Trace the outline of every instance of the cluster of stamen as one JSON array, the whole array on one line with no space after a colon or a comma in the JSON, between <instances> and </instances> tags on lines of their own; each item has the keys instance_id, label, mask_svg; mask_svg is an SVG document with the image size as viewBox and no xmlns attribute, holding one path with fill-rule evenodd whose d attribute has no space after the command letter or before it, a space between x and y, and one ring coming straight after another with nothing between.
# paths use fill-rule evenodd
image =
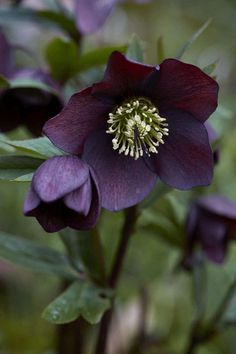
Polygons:
<instances>
[{"instance_id":1,"label":"cluster of stamen","mask_svg":"<svg viewBox=\"0 0 236 354\"><path fill-rule=\"evenodd\" d=\"M169 132L168 125L165 118L159 116L159 113L156 107L146 98L138 98L125 102L114 110L114 112L109 114L108 127L107 133L115 135L112 141L114 151L119 149L119 153L123 153L127 156L135 157L135 161L146 153L149 157L151 153L158 153L158 145L164 143L163 137L168 135Z\"/></svg>"}]
</instances>

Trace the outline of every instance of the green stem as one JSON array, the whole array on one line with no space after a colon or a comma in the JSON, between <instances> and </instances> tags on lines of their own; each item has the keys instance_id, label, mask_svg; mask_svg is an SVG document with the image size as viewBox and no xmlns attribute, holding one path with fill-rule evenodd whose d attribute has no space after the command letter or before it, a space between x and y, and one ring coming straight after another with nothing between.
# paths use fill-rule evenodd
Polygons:
<instances>
[{"instance_id":1,"label":"green stem","mask_svg":"<svg viewBox=\"0 0 236 354\"><path fill-rule=\"evenodd\" d=\"M199 333L204 316L205 310L206 288L206 281L207 283L205 266L201 255L199 255L199 260L193 270L193 284L194 288L195 306L195 315L190 333L189 340L187 347L184 354L193 354L197 345L199 344Z\"/></svg>"}]
</instances>

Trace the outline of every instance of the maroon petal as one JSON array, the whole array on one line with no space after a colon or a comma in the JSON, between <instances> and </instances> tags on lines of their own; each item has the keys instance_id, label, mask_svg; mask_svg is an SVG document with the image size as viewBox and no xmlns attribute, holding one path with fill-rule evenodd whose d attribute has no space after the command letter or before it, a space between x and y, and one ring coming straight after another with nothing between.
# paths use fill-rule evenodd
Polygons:
<instances>
[{"instance_id":1,"label":"maroon petal","mask_svg":"<svg viewBox=\"0 0 236 354\"><path fill-rule=\"evenodd\" d=\"M38 207L40 203L40 199L39 198L35 192L32 186L31 184L31 186L25 201L24 204L24 215L29 216L31 216L31 212L32 212Z\"/></svg>"},{"instance_id":2,"label":"maroon petal","mask_svg":"<svg viewBox=\"0 0 236 354\"><path fill-rule=\"evenodd\" d=\"M218 89L218 85L215 80L214 80L194 65L186 64L180 61L173 59L166 59L160 66L160 71L157 71L150 75L149 79L146 83L146 87L156 104L161 113L171 109L179 109L187 112L193 115L197 119L203 122L214 112L217 106Z\"/></svg>"},{"instance_id":3,"label":"maroon petal","mask_svg":"<svg viewBox=\"0 0 236 354\"><path fill-rule=\"evenodd\" d=\"M91 204L92 198L92 188L91 183L89 178L83 185L76 190L72 192L64 197L64 202L66 206L75 211L85 216L87 216L89 212Z\"/></svg>"},{"instance_id":4,"label":"maroon petal","mask_svg":"<svg viewBox=\"0 0 236 354\"><path fill-rule=\"evenodd\" d=\"M88 34L94 32L101 27L110 13L113 7L119 0L110 0L106 1L102 0L76 0L75 3L76 8L75 9L77 26L79 30L84 34Z\"/></svg>"},{"instance_id":5,"label":"maroon petal","mask_svg":"<svg viewBox=\"0 0 236 354\"><path fill-rule=\"evenodd\" d=\"M142 64L128 59L122 54L116 51L112 53L109 59L105 73L103 81L93 86L92 94L98 97L102 97L106 96L110 97L114 97L118 100L126 99L130 96L138 95L142 95L142 81L152 73L156 71L156 67Z\"/></svg>"},{"instance_id":6,"label":"maroon petal","mask_svg":"<svg viewBox=\"0 0 236 354\"><path fill-rule=\"evenodd\" d=\"M213 156L209 142L207 131L203 124L199 122L189 114L177 110L175 111L167 112L166 115L169 127L169 136L164 139L164 144L159 146L157 155L153 155L146 162L151 163L154 169L162 180L169 185L175 188L183 190L189 189L195 186L204 186L210 184L213 172Z\"/></svg>"},{"instance_id":7,"label":"maroon petal","mask_svg":"<svg viewBox=\"0 0 236 354\"><path fill-rule=\"evenodd\" d=\"M201 198L198 203L201 207L208 211L217 215L225 218L236 219L236 203L233 201L223 196L216 195L212 195L210 196L206 196Z\"/></svg>"},{"instance_id":8,"label":"maroon petal","mask_svg":"<svg viewBox=\"0 0 236 354\"><path fill-rule=\"evenodd\" d=\"M87 165L77 157L73 156L62 156L58 157L54 157L44 162L37 170L34 175L33 180L33 186L35 191L41 200L45 202L52 202L61 198L67 194L80 187L87 179L89 175L89 170Z\"/></svg>"},{"instance_id":9,"label":"maroon petal","mask_svg":"<svg viewBox=\"0 0 236 354\"><path fill-rule=\"evenodd\" d=\"M73 95L61 113L46 123L43 129L44 134L58 147L68 152L77 154L82 152L84 143L89 134L106 121L108 113L112 110L111 106L102 102L91 96L91 87Z\"/></svg>"},{"instance_id":10,"label":"maroon petal","mask_svg":"<svg viewBox=\"0 0 236 354\"><path fill-rule=\"evenodd\" d=\"M156 183L157 175L151 172L142 159L134 160L133 158L124 156L113 150L110 136L106 134L105 129L96 132L91 135L86 142L83 158L87 163L93 167L97 176L101 193L102 205L105 208L112 211L116 211L136 204L146 197Z\"/></svg>"}]
</instances>

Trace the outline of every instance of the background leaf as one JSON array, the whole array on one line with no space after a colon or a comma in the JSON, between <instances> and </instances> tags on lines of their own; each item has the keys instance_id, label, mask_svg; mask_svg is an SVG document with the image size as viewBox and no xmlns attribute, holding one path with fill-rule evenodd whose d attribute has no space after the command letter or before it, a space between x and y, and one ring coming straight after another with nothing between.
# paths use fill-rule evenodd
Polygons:
<instances>
[{"instance_id":1,"label":"background leaf","mask_svg":"<svg viewBox=\"0 0 236 354\"><path fill-rule=\"evenodd\" d=\"M127 46L123 45L121 46L112 46L104 47L92 50L88 52L81 55L79 61L79 72L95 67L95 66L102 65L106 64L109 57L112 52L115 51L125 52Z\"/></svg>"},{"instance_id":2,"label":"background leaf","mask_svg":"<svg viewBox=\"0 0 236 354\"><path fill-rule=\"evenodd\" d=\"M211 24L212 20L210 17L199 29L195 32L183 46L180 50L176 56L177 59L181 59L182 57L185 53L198 38L208 27Z\"/></svg>"},{"instance_id":3,"label":"background leaf","mask_svg":"<svg viewBox=\"0 0 236 354\"><path fill-rule=\"evenodd\" d=\"M68 258L63 254L59 252L44 246L39 245L29 240L28 240L2 232L0 232L0 257L16 265L22 266L38 272L43 272L52 274L70 279L74 279L78 278L78 275L74 269L70 265Z\"/></svg>"},{"instance_id":4,"label":"background leaf","mask_svg":"<svg viewBox=\"0 0 236 354\"><path fill-rule=\"evenodd\" d=\"M45 52L46 58L48 63L50 67L50 72L54 79L61 83L64 83L72 77L78 72L79 64L79 57L78 48L76 44L72 41L66 40L59 37L53 39L48 45Z\"/></svg>"},{"instance_id":5,"label":"background leaf","mask_svg":"<svg viewBox=\"0 0 236 354\"><path fill-rule=\"evenodd\" d=\"M40 137L40 138L21 140L9 140L2 142L12 147L17 151L26 155L27 155L41 159L46 159L55 156L59 156L67 154L63 151L59 149L54 145L51 142L47 137Z\"/></svg>"},{"instance_id":6,"label":"background leaf","mask_svg":"<svg viewBox=\"0 0 236 354\"><path fill-rule=\"evenodd\" d=\"M59 296L51 303L47 307L43 312L42 317L52 323L59 324L68 323L78 318L80 315L91 324L95 324L99 322L103 314L110 306L110 300L103 295L102 289L97 288L93 285L86 282L78 281L71 284L66 291Z\"/></svg>"},{"instance_id":7,"label":"background leaf","mask_svg":"<svg viewBox=\"0 0 236 354\"><path fill-rule=\"evenodd\" d=\"M140 39L135 35L133 35L128 45L128 47L126 51L126 54L129 59L139 62L144 62L144 52L143 45Z\"/></svg>"},{"instance_id":8,"label":"background leaf","mask_svg":"<svg viewBox=\"0 0 236 354\"><path fill-rule=\"evenodd\" d=\"M39 167L42 162L42 160L36 158L24 156L10 155L6 155L4 156L0 156L0 179L11 180L15 180L26 175L28 175L28 176L32 173Z\"/></svg>"}]
</instances>

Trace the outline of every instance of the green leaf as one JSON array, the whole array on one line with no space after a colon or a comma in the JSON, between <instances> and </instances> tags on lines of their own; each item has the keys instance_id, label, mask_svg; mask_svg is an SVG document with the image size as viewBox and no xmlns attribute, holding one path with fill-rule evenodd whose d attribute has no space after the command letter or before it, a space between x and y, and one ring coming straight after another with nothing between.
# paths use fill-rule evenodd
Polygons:
<instances>
[{"instance_id":1,"label":"green leaf","mask_svg":"<svg viewBox=\"0 0 236 354\"><path fill-rule=\"evenodd\" d=\"M134 35L133 35L128 45L128 47L126 51L126 54L129 59L139 62L143 62L144 60L144 51L142 43L138 36Z\"/></svg>"},{"instance_id":2,"label":"green leaf","mask_svg":"<svg viewBox=\"0 0 236 354\"><path fill-rule=\"evenodd\" d=\"M95 285L87 283L81 294L80 303L81 309L81 313L84 319L88 321L89 323L94 324L98 323L101 319L104 312L110 308L111 302L110 304L110 299L106 297L107 293L104 289L98 288Z\"/></svg>"},{"instance_id":3,"label":"green leaf","mask_svg":"<svg viewBox=\"0 0 236 354\"><path fill-rule=\"evenodd\" d=\"M20 176L14 179L14 182L30 182L32 180L33 176L34 173L32 172L33 173L29 173L25 175Z\"/></svg>"},{"instance_id":4,"label":"green leaf","mask_svg":"<svg viewBox=\"0 0 236 354\"><path fill-rule=\"evenodd\" d=\"M20 78L18 79L14 79L10 81L10 88L30 88L34 89L43 90L55 95L58 95L58 92L50 86L49 86L42 82L34 79L26 79Z\"/></svg>"},{"instance_id":5,"label":"green leaf","mask_svg":"<svg viewBox=\"0 0 236 354\"><path fill-rule=\"evenodd\" d=\"M1 149L5 152L13 152L16 150L7 144L6 143L8 140L10 138L5 135L0 133L0 149Z\"/></svg>"},{"instance_id":6,"label":"green leaf","mask_svg":"<svg viewBox=\"0 0 236 354\"><path fill-rule=\"evenodd\" d=\"M202 69L207 75L212 75L212 74L216 68L218 61L219 60L215 60L214 62L206 66Z\"/></svg>"},{"instance_id":7,"label":"green leaf","mask_svg":"<svg viewBox=\"0 0 236 354\"><path fill-rule=\"evenodd\" d=\"M236 326L236 280L231 286L231 287L233 290L231 294L230 293L231 297L227 300L229 300L227 304L226 305L224 313L222 313L222 317L220 320L222 321L220 321L223 326Z\"/></svg>"},{"instance_id":8,"label":"green leaf","mask_svg":"<svg viewBox=\"0 0 236 354\"><path fill-rule=\"evenodd\" d=\"M40 138L21 140L12 140L4 141L3 143L7 144L10 146L14 148L21 153L23 152L24 154L29 156L34 157L41 159L46 159L55 156L59 156L67 154L63 151L54 146L51 142L47 137L40 137Z\"/></svg>"},{"instance_id":9,"label":"green leaf","mask_svg":"<svg viewBox=\"0 0 236 354\"><path fill-rule=\"evenodd\" d=\"M211 23L212 22L212 18L209 18L195 33L191 36L189 40L185 43L176 56L177 59L181 59L182 57L185 53L198 38L208 27Z\"/></svg>"},{"instance_id":10,"label":"green leaf","mask_svg":"<svg viewBox=\"0 0 236 354\"><path fill-rule=\"evenodd\" d=\"M64 292L51 303L47 307L44 311L42 315L43 318L55 324L59 324L68 323L76 319L81 316L90 323L94 324L99 322L103 314L110 306L110 300L104 296L102 290L87 282L78 281L71 284L68 289Z\"/></svg>"},{"instance_id":11,"label":"green leaf","mask_svg":"<svg viewBox=\"0 0 236 354\"><path fill-rule=\"evenodd\" d=\"M80 316L81 312L79 301L80 297L84 287L84 282L76 282L71 284L68 289L65 291L46 307L46 308L43 312L42 317L48 321L56 324L60 324L72 322Z\"/></svg>"},{"instance_id":12,"label":"green leaf","mask_svg":"<svg viewBox=\"0 0 236 354\"><path fill-rule=\"evenodd\" d=\"M117 51L124 52L126 51L127 46L123 45L124 46L110 46L96 49L81 55L79 61L79 72L84 71L99 65L105 65L110 55L113 51Z\"/></svg>"},{"instance_id":13,"label":"green leaf","mask_svg":"<svg viewBox=\"0 0 236 354\"><path fill-rule=\"evenodd\" d=\"M0 87L1 89L5 88L9 88L10 86L10 84L8 80L2 75L0 75Z\"/></svg>"},{"instance_id":14,"label":"green leaf","mask_svg":"<svg viewBox=\"0 0 236 354\"><path fill-rule=\"evenodd\" d=\"M38 245L32 241L28 240L2 232L0 232L0 257L14 264L25 267L38 272L42 272L52 274L70 279L74 279L78 278L78 275L74 269L70 265L68 258L63 254L57 251L44 246Z\"/></svg>"},{"instance_id":15,"label":"green leaf","mask_svg":"<svg viewBox=\"0 0 236 354\"><path fill-rule=\"evenodd\" d=\"M55 26L62 30L66 33L77 42L78 42L80 38L80 34L78 32L73 19L69 16L67 12L61 13L63 12L57 12L50 10L35 10L30 8L24 7L12 8L6 7L2 7L0 11L0 24L9 24L9 21L28 21L41 26L46 27L46 26L50 27L55 28Z\"/></svg>"},{"instance_id":16,"label":"green leaf","mask_svg":"<svg viewBox=\"0 0 236 354\"><path fill-rule=\"evenodd\" d=\"M78 47L74 42L67 40L59 38L54 38L48 45L46 49L45 55L50 67L51 75L59 82L64 84L68 80L72 77L78 72L79 64L79 58Z\"/></svg>"},{"instance_id":17,"label":"green leaf","mask_svg":"<svg viewBox=\"0 0 236 354\"><path fill-rule=\"evenodd\" d=\"M24 179L23 177L32 173L39 167L42 162L42 160L30 157L24 156L11 155L8 155L4 156L0 156L0 179L8 180L12 180L13 181L17 179L19 180L20 177Z\"/></svg>"}]
</instances>

